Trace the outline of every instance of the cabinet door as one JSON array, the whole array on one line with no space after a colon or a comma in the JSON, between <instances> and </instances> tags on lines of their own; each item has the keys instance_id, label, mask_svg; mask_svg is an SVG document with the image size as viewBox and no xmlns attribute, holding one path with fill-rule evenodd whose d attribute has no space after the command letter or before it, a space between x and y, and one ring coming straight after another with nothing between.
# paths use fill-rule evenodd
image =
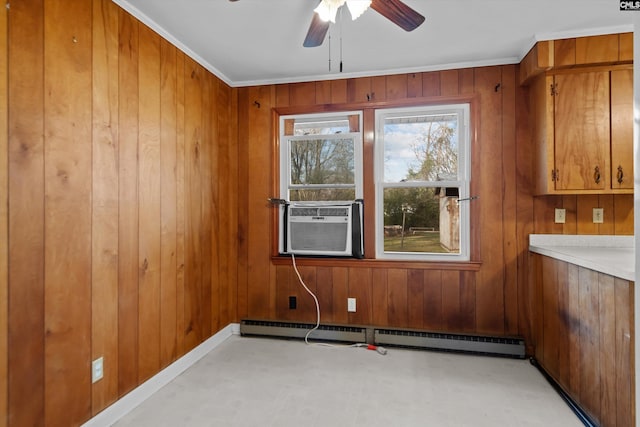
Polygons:
<instances>
[{"instance_id":1,"label":"cabinet door","mask_svg":"<svg viewBox=\"0 0 640 427\"><path fill-rule=\"evenodd\" d=\"M606 172L607 172L610 135L609 80L609 71L594 72L559 74L555 76L554 116L555 124L555 165L557 176L555 184L556 190L603 190L608 187Z\"/></svg>"},{"instance_id":2,"label":"cabinet door","mask_svg":"<svg viewBox=\"0 0 640 427\"><path fill-rule=\"evenodd\" d=\"M633 69L611 70L611 189L633 189L633 73Z\"/></svg>"}]
</instances>

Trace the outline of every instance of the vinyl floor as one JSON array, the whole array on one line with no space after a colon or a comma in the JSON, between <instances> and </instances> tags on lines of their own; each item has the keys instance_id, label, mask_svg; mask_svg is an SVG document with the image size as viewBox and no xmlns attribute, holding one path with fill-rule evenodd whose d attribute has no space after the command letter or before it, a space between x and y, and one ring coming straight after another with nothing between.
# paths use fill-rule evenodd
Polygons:
<instances>
[{"instance_id":1,"label":"vinyl floor","mask_svg":"<svg viewBox=\"0 0 640 427\"><path fill-rule=\"evenodd\" d=\"M196 426L246 427L331 426L393 427L402 426L510 426L578 427L583 425L562 399L529 361L491 357L392 348L384 355L362 348L330 347L306 344L302 341L244 337L233 335L194 365L124 417L115 425L121 427Z\"/></svg>"}]
</instances>

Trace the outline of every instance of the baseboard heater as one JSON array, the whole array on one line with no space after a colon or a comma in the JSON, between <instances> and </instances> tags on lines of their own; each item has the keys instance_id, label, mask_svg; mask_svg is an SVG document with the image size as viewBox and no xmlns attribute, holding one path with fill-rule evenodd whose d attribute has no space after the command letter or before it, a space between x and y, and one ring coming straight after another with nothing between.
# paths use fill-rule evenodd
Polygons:
<instances>
[{"instance_id":1,"label":"baseboard heater","mask_svg":"<svg viewBox=\"0 0 640 427\"><path fill-rule=\"evenodd\" d=\"M374 341L377 345L381 345L454 352L479 354L515 358L525 358L525 347L524 340L520 338L498 337L471 335L429 332L395 329L374 329Z\"/></svg>"},{"instance_id":2,"label":"baseboard heater","mask_svg":"<svg viewBox=\"0 0 640 427\"><path fill-rule=\"evenodd\" d=\"M261 336L281 338L297 338L302 339L306 336L310 329L314 328L316 324L308 323L252 320L242 320L240 324L240 334L244 336ZM326 325L322 324L308 336L310 340L329 341L356 343L362 343L366 342L366 328L360 327L333 325Z\"/></svg>"},{"instance_id":3,"label":"baseboard heater","mask_svg":"<svg viewBox=\"0 0 640 427\"><path fill-rule=\"evenodd\" d=\"M364 327L321 324L319 328L308 335L311 340L357 343L371 343L383 346L392 346L419 349L479 354L515 358L525 358L525 349L524 340L520 338L496 337L443 333L401 329L390 329L368 328ZM316 326L312 323L259 320L245 319L240 322L240 334L244 336L261 336L279 338L303 339L311 328Z\"/></svg>"}]
</instances>

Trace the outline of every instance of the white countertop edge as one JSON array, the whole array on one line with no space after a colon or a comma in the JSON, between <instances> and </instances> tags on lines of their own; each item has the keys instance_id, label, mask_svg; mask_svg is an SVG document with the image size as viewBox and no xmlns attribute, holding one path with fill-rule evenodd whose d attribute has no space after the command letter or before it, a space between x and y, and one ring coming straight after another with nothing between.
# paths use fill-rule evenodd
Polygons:
<instances>
[{"instance_id":1,"label":"white countertop edge","mask_svg":"<svg viewBox=\"0 0 640 427\"><path fill-rule=\"evenodd\" d=\"M635 281L635 247L634 236L604 235L571 235L549 234L530 234L529 239L529 248L531 252L547 256L626 280Z\"/></svg>"},{"instance_id":2,"label":"white countertop edge","mask_svg":"<svg viewBox=\"0 0 640 427\"><path fill-rule=\"evenodd\" d=\"M537 247L542 246L574 246L585 247L587 246L602 247L634 248L634 236L628 235L573 235L551 234L530 234L529 239L529 244Z\"/></svg>"}]
</instances>

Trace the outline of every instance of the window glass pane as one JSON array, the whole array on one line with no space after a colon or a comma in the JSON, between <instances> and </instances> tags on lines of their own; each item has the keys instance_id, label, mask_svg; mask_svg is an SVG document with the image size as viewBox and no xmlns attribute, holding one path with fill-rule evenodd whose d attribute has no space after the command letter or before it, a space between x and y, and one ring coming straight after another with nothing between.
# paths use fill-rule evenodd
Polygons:
<instances>
[{"instance_id":1,"label":"window glass pane","mask_svg":"<svg viewBox=\"0 0 640 427\"><path fill-rule=\"evenodd\" d=\"M460 254L460 215L458 201L459 188L411 187L413 188L385 188L383 193L384 219L384 252L449 253Z\"/></svg>"},{"instance_id":2,"label":"window glass pane","mask_svg":"<svg viewBox=\"0 0 640 427\"><path fill-rule=\"evenodd\" d=\"M294 201L340 201L355 200L355 188L351 189L343 189L308 189L290 190L290 196L289 200Z\"/></svg>"},{"instance_id":3,"label":"window glass pane","mask_svg":"<svg viewBox=\"0 0 640 427\"><path fill-rule=\"evenodd\" d=\"M354 142L352 138L335 139L308 139L291 141L290 164L291 175L290 180L291 184L354 184L355 175L354 164Z\"/></svg>"},{"instance_id":4,"label":"window glass pane","mask_svg":"<svg viewBox=\"0 0 640 427\"><path fill-rule=\"evenodd\" d=\"M348 119L329 119L325 120L320 120L316 119L307 121L303 119L296 119L294 126L294 136L315 135L323 135L345 133L349 133L349 123Z\"/></svg>"},{"instance_id":5,"label":"window glass pane","mask_svg":"<svg viewBox=\"0 0 640 427\"><path fill-rule=\"evenodd\" d=\"M423 114L414 116L388 117L384 119L384 169L383 173L385 182L458 180L458 160L459 154L457 114Z\"/></svg>"}]
</instances>

